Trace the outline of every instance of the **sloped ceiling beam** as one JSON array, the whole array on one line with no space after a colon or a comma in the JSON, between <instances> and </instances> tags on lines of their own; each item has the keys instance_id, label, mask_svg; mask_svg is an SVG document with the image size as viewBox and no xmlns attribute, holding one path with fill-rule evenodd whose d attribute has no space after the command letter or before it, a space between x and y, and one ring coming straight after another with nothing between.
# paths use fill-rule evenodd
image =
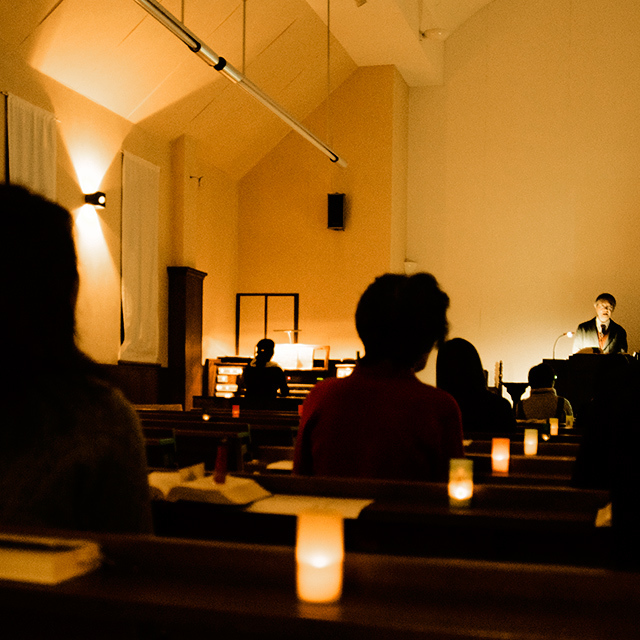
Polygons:
<instances>
[{"instance_id":1,"label":"sloped ceiling beam","mask_svg":"<svg viewBox=\"0 0 640 640\"><path fill-rule=\"evenodd\" d=\"M190 50L223 75L265 106L326 155L333 162L343 167L347 166L346 161L337 154L248 79L222 57L218 55L166 9L154 0L133 0L183 42Z\"/></svg>"}]
</instances>

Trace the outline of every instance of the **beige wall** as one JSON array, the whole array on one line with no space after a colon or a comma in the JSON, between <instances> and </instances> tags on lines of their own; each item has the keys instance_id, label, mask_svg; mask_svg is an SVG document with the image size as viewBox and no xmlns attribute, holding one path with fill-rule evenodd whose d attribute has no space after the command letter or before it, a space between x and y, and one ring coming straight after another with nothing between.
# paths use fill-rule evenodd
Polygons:
<instances>
[{"instance_id":1,"label":"beige wall","mask_svg":"<svg viewBox=\"0 0 640 640\"><path fill-rule=\"evenodd\" d=\"M182 137L173 144L174 170L175 219L173 230L182 241L174 257L174 264L188 266L207 273L203 283L203 359L234 353L235 345L235 296L237 284L237 267L238 207L237 184L216 168L205 158L192 140Z\"/></svg>"},{"instance_id":2,"label":"beige wall","mask_svg":"<svg viewBox=\"0 0 640 640\"><path fill-rule=\"evenodd\" d=\"M637 295L637 258L640 248L640 182L637 175L640 162L640 53L637 35L640 31L640 3L630 0L603 3L599 0L496 0L474 16L446 41L445 86L410 90L408 254L423 269L433 271L451 297L451 335L470 339L478 348L492 381L495 361L504 360L506 380L525 381L528 369L543 358L551 358L555 338L593 316L593 301L598 293L609 291L619 299L614 318L628 330L631 352L640 348L640 299ZM572 340L562 337L557 346L556 357L568 356Z\"/></svg>"},{"instance_id":3,"label":"beige wall","mask_svg":"<svg viewBox=\"0 0 640 640\"><path fill-rule=\"evenodd\" d=\"M30 67L10 52L0 49L0 90L15 94L55 114L58 120L58 173L57 200L75 214L81 285L78 307L78 334L81 347L97 360L106 363L117 363L120 335L120 236L121 214L121 151L126 150L160 166L159 283L160 364L167 365L167 266L189 266L207 273L204 283L203 358L234 352L235 298L237 274L237 183L221 172L186 137L172 142L158 137L90 101ZM96 213L92 208L82 208L83 193L99 189L107 193L107 208ZM0 169L4 176L4 158L2 154Z\"/></svg>"},{"instance_id":4,"label":"beige wall","mask_svg":"<svg viewBox=\"0 0 640 640\"><path fill-rule=\"evenodd\" d=\"M408 89L393 67L360 68L331 95L329 100L306 122L310 129L326 140L349 163L347 168L339 168L297 134L293 132L239 183L239 291L244 292L296 292L300 294L300 342L311 344L330 344L332 358L353 357L362 347L355 331L353 317L358 297L375 276L402 266L405 242L403 205L406 192L406 173L405 150ZM345 231L327 230L327 193L346 193ZM282 335L268 336L282 342ZM331 115L327 120L327 105Z\"/></svg>"}]
</instances>

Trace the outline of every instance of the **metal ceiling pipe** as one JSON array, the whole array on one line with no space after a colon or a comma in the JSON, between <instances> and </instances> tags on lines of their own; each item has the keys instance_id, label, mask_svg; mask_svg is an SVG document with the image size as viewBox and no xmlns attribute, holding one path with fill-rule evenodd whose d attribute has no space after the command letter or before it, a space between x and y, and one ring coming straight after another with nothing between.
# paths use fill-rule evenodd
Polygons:
<instances>
[{"instance_id":1,"label":"metal ceiling pipe","mask_svg":"<svg viewBox=\"0 0 640 640\"><path fill-rule=\"evenodd\" d=\"M165 8L155 0L133 0L138 4L183 42L194 53L215 69L248 93L269 109L303 137L329 157L331 161L343 167L347 166L346 161L333 151L323 142L301 124L266 94L223 58L219 56Z\"/></svg>"}]
</instances>

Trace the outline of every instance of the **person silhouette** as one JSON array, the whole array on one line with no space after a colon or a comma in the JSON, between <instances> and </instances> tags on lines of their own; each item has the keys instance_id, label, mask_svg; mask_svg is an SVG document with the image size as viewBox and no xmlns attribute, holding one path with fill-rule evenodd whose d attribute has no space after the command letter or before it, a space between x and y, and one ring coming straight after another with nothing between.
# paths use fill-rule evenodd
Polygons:
<instances>
[{"instance_id":1,"label":"person silhouette","mask_svg":"<svg viewBox=\"0 0 640 640\"><path fill-rule=\"evenodd\" d=\"M3 230L3 249L0 253L0 296L4 305L0 320L0 334L4 336L3 366L7 374L0 389L0 399L3 415L0 430L0 523L7 525L118 532L152 532L152 521L144 443L137 413L120 392L108 383L102 368L76 346L75 311L79 280L71 214L65 209L18 186L0 185L0 218Z\"/></svg>"},{"instance_id":2,"label":"person silhouette","mask_svg":"<svg viewBox=\"0 0 640 640\"><path fill-rule=\"evenodd\" d=\"M516 431L516 423L512 407L508 400L490 391L487 387L485 375L480 357L475 347L468 341L461 338L455 338L445 342L438 350L436 365L436 383L438 387L450 393L456 400L461 410L464 435L481 432L492 433L508 433Z\"/></svg>"},{"instance_id":3,"label":"person silhouette","mask_svg":"<svg viewBox=\"0 0 640 640\"><path fill-rule=\"evenodd\" d=\"M443 481L447 478L450 458L464 457L460 409L448 393L420 381L415 374L424 368L434 346L445 338L448 327L446 315L450 300L430 273L418 273L413 275L386 274L379 277L365 290L357 306L355 318L356 328L365 348L365 355L358 361L352 374L345 378L330 378L316 384L304 401L294 456L294 474L431 481Z\"/></svg>"},{"instance_id":4,"label":"person silhouette","mask_svg":"<svg viewBox=\"0 0 640 640\"><path fill-rule=\"evenodd\" d=\"M244 370L239 385L239 390L248 400L259 403L272 401L280 395L285 397L289 392L286 376L282 368L271 360L274 354L275 344L273 340L265 338L257 343L255 349L255 357Z\"/></svg>"}]
</instances>

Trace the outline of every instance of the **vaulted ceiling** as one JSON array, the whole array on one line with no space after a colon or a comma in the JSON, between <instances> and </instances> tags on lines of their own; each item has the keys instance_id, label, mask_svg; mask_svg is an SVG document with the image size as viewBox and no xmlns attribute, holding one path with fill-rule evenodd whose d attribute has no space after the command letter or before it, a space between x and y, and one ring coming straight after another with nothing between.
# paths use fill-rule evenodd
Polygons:
<instances>
[{"instance_id":1,"label":"vaulted ceiling","mask_svg":"<svg viewBox=\"0 0 640 640\"><path fill-rule=\"evenodd\" d=\"M172 139L186 133L196 139L218 168L239 179L287 134L289 128L264 107L199 58L134 0L0 0L0 39L36 69L134 123L139 123ZM409 86L437 84L441 81L444 39L490 0L163 0L162 5L217 54L223 57L300 122L326 98L328 91L343 82L358 66L395 65ZM328 40L327 16L332 36Z\"/></svg>"}]
</instances>

